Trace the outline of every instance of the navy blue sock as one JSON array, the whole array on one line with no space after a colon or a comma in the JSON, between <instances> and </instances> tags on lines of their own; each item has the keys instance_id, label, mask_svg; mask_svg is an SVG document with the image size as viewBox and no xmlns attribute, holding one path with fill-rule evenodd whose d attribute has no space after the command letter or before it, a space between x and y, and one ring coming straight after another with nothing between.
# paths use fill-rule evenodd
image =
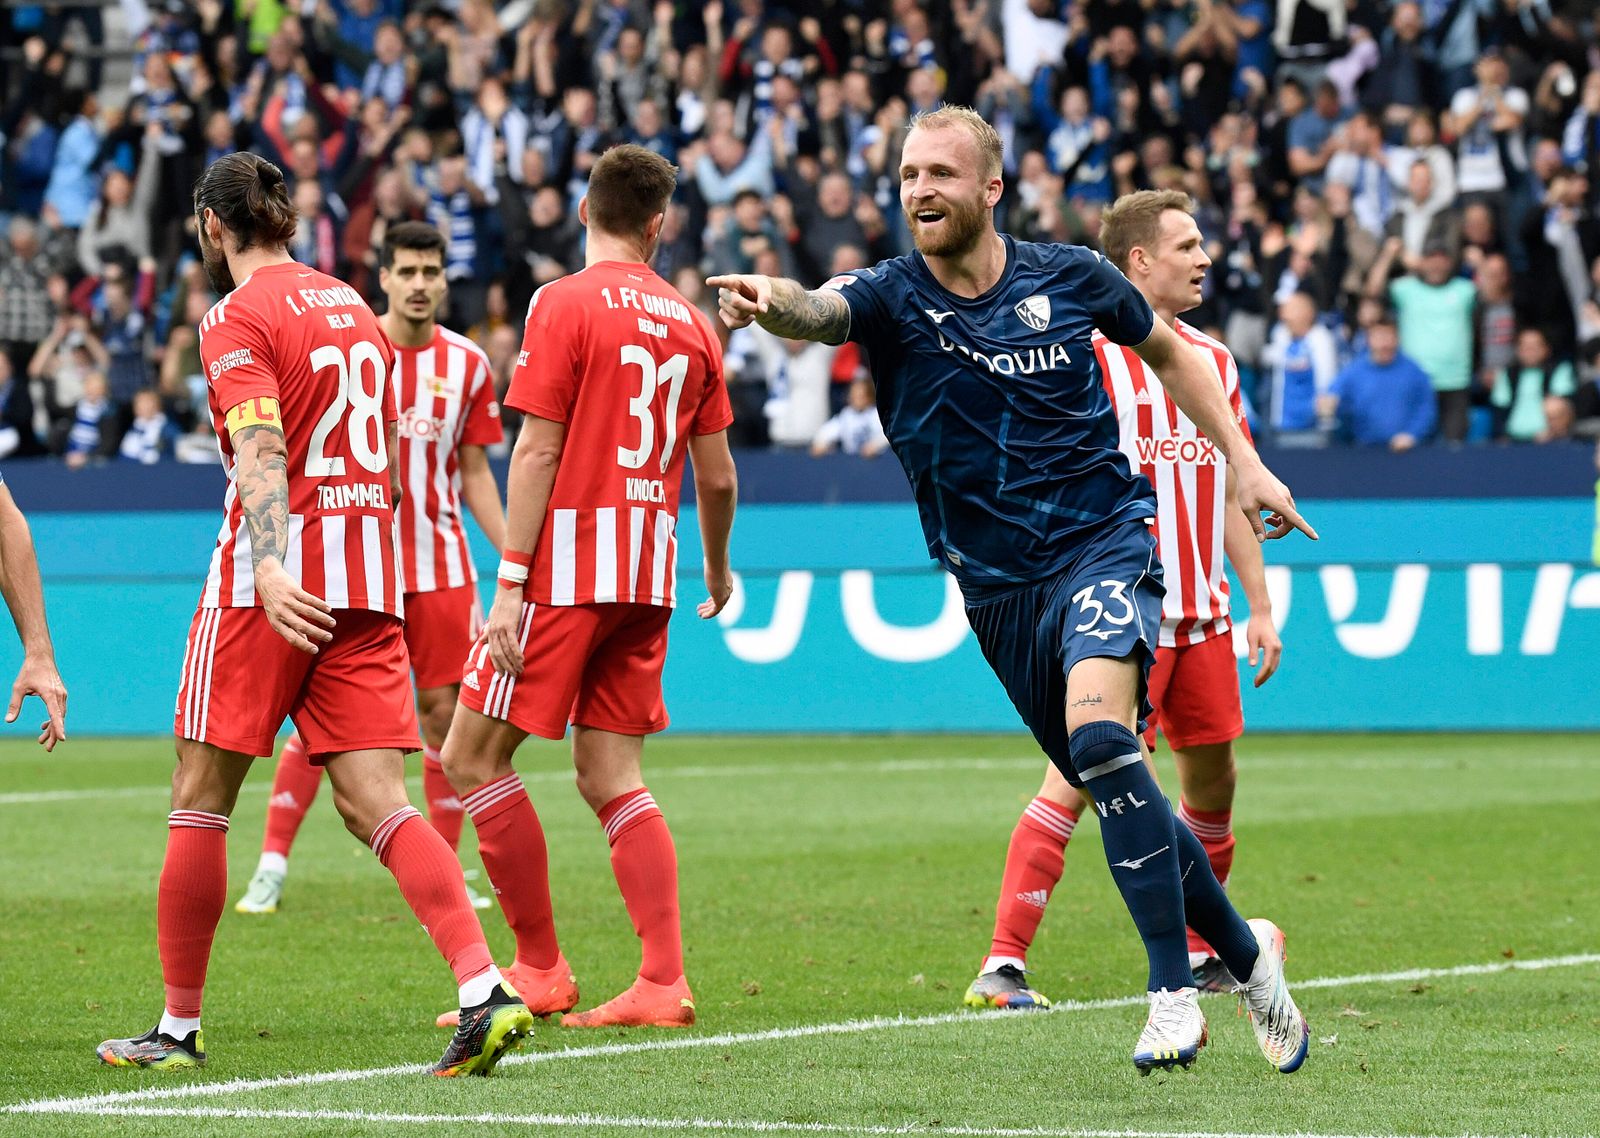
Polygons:
<instances>
[{"instance_id":1,"label":"navy blue sock","mask_svg":"<svg viewBox=\"0 0 1600 1138\"><path fill-rule=\"evenodd\" d=\"M1247 923L1238 913L1212 871L1207 854L1199 840L1182 820L1174 818L1174 826L1186 916L1189 925L1209 943L1235 978L1241 982L1249 979L1259 951L1259 946Z\"/></svg>"},{"instance_id":2,"label":"navy blue sock","mask_svg":"<svg viewBox=\"0 0 1600 1138\"><path fill-rule=\"evenodd\" d=\"M1189 988L1195 983L1188 963L1184 899L1172 810L1143 762L1137 739L1127 727L1111 721L1097 721L1078 728L1068 739L1072 763L1094 802L1100 820L1102 840L1111 872L1145 946L1149 962L1148 990Z\"/></svg>"}]
</instances>

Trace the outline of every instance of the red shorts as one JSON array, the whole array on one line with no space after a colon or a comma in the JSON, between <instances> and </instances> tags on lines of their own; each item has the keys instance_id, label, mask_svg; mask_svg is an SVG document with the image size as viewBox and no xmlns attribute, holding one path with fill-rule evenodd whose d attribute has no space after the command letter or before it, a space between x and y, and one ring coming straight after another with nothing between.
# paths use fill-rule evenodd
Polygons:
<instances>
[{"instance_id":1,"label":"red shorts","mask_svg":"<svg viewBox=\"0 0 1600 1138\"><path fill-rule=\"evenodd\" d=\"M417 690L457 685L460 681L464 664L484 623L476 583L455 588L404 594L406 620L404 634Z\"/></svg>"},{"instance_id":2,"label":"red shorts","mask_svg":"<svg viewBox=\"0 0 1600 1138\"><path fill-rule=\"evenodd\" d=\"M553 606L524 603L519 628L525 666L520 677L496 674L486 643L479 642L468 659L460 693L460 703L491 718L508 722L531 734L550 739L562 739L569 723L627 735L644 735L660 731L668 725L661 686L671 608L630 603Z\"/></svg>"},{"instance_id":3,"label":"red shorts","mask_svg":"<svg viewBox=\"0 0 1600 1138\"><path fill-rule=\"evenodd\" d=\"M312 759L352 750L388 748L415 751L420 744L401 620L380 612L353 609L335 610L334 638L314 656L295 649L272 628L260 607L206 609L198 609L191 625L175 716L175 735L248 755L269 756L274 752L276 737L285 719L292 719Z\"/></svg>"},{"instance_id":4,"label":"red shorts","mask_svg":"<svg viewBox=\"0 0 1600 1138\"><path fill-rule=\"evenodd\" d=\"M1159 727L1169 746L1176 749L1229 742L1244 734L1237 660L1229 631L1194 644L1159 648L1149 678L1149 698L1155 709L1144 738L1153 749L1155 728Z\"/></svg>"}]
</instances>

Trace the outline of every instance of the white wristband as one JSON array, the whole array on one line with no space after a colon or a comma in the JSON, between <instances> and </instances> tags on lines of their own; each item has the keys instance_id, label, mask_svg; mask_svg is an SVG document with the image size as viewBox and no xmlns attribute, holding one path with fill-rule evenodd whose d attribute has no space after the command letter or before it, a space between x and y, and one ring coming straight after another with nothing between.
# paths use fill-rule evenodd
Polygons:
<instances>
[{"instance_id":1,"label":"white wristband","mask_svg":"<svg viewBox=\"0 0 1600 1138\"><path fill-rule=\"evenodd\" d=\"M525 565L520 565L502 558L497 569L497 578L519 584L525 583L529 576L529 567Z\"/></svg>"}]
</instances>

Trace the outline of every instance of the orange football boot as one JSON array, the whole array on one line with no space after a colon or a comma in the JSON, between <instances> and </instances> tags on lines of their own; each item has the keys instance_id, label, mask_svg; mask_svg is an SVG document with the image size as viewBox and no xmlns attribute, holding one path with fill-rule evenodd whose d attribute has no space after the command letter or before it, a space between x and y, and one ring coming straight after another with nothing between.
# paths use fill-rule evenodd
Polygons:
<instances>
[{"instance_id":1,"label":"orange football boot","mask_svg":"<svg viewBox=\"0 0 1600 1138\"><path fill-rule=\"evenodd\" d=\"M684 978L680 977L670 985L659 985L639 977L630 988L611 1000L587 1012L563 1015L561 1023L565 1027L687 1027L695 1024L696 1012L691 991Z\"/></svg>"}]
</instances>

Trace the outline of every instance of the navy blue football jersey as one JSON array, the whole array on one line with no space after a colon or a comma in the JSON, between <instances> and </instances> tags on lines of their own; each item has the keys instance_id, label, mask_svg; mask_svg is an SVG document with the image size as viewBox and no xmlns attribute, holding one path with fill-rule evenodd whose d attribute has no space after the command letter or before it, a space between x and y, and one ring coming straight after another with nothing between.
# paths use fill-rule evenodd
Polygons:
<instances>
[{"instance_id":1,"label":"navy blue football jersey","mask_svg":"<svg viewBox=\"0 0 1600 1138\"><path fill-rule=\"evenodd\" d=\"M868 353L886 436L910 478L930 554L954 575L970 599L1052 575L1067 565L1092 534L1119 520L1152 518L1155 498L1147 480L1133 472L1118 448L1118 426L1099 376L1090 336L1096 327L1117 344L1140 345L1153 331L1155 316L1149 304L1116 267L1095 252L1079 246L1018 242L1004 235L1008 259L1001 280L981 297L966 300L939 285L919 252L836 277L825 285L847 299L851 318L849 336Z\"/></svg>"}]
</instances>

